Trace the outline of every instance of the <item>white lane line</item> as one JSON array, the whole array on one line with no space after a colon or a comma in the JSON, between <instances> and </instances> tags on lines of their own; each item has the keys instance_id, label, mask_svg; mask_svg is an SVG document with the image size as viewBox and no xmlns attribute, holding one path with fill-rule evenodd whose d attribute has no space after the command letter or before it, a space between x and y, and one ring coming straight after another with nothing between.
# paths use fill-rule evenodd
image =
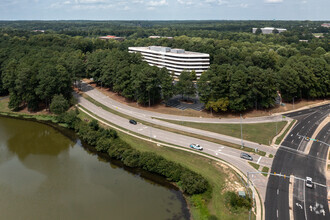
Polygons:
<instances>
[{"instance_id":1,"label":"white lane line","mask_svg":"<svg viewBox=\"0 0 330 220\"><path fill-rule=\"evenodd\" d=\"M260 156L257 162L258 165L260 161L262 157L262 156Z\"/></svg>"},{"instance_id":2,"label":"white lane line","mask_svg":"<svg viewBox=\"0 0 330 220\"><path fill-rule=\"evenodd\" d=\"M279 195L279 189L277 189L277 195Z\"/></svg>"},{"instance_id":3,"label":"white lane line","mask_svg":"<svg viewBox=\"0 0 330 220\"><path fill-rule=\"evenodd\" d=\"M306 187L304 186L303 185L304 191L303 190L304 202L304 207L305 219L307 220L306 206L306 202L305 191ZM305 186L305 182L304 180L304 184Z\"/></svg>"},{"instance_id":4,"label":"white lane line","mask_svg":"<svg viewBox=\"0 0 330 220\"><path fill-rule=\"evenodd\" d=\"M278 217L278 208L276 211L277 219Z\"/></svg>"}]
</instances>

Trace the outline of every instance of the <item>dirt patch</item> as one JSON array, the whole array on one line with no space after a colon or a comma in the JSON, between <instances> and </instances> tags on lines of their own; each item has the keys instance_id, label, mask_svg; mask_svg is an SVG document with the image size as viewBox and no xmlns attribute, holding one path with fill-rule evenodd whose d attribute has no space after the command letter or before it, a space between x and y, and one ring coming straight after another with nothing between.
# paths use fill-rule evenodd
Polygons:
<instances>
[{"instance_id":1,"label":"dirt patch","mask_svg":"<svg viewBox=\"0 0 330 220\"><path fill-rule=\"evenodd\" d=\"M227 165L220 163L216 163L217 166L214 166L226 175L225 183L225 187L223 188L222 193L224 193L228 191L235 191L233 192L241 191L245 191L245 188L237 177Z\"/></svg>"},{"instance_id":2,"label":"dirt patch","mask_svg":"<svg viewBox=\"0 0 330 220\"><path fill-rule=\"evenodd\" d=\"M182 110L175 108L171 107L167 107L166 105L161 103L154 105L150 107L146 106L141 106L136 102L126 99L119 94L112 91L107 88L101 87L96 85L96 83L88 79L84 79L83 81L89 84L96 89L97 89L107 96L114 100L126 105L148 111L166 114L184 116L194 117L211 118L237 118L241 116L239 114L231 113L212 113L206 110L198 111L190 109ZM284 112L310 105L316 104L325 101L323 100L302 100L294 103L294 109L293 107L293 103L285 103L285 106L278 106L270 109L264 110L253 110L243 113L243 118L257 117L264 116L268 116L274 113Z\"/></svg>"}]
</instances>

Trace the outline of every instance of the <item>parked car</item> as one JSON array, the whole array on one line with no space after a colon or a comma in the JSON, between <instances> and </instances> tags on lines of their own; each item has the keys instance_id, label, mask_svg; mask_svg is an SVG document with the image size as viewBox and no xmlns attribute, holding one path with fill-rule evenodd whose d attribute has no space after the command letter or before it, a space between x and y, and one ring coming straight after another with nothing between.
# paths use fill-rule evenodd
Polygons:
<instances>
[{"instance_id":1,"label":"parked car","mask_svg":"<svg viewBox=\"0 0 330 220\"><path fill-rule=\"evenodd\" d=\"M306 179L305 183L306 187L311 188L313 188L313 184L314 185L311 177L306 177Z\"/></svg>"},{"instance_id":2,"label":"parked car","mask_svg":"<svg viewBox=\"0 0 330 220\"><path fill-rule=\"evenodd\" d=\"M130 118L129 123L130 123L134 125L137 125L137 122L135 120L131 119Z\"/></svg>"},{"instance_id":3,"label":"parked car","mask_svg":"<svg viewBox=\"0 0 330 220\"><path fill-rule=\"evenodd\" d=\"M240 156L241 158L246 159L252 161L253 161L252 155L251 157L249 154L242 152Z\"/></svg>"},{"instance_id":4,"label":"parked car","mask_svg":"<svg viewBox=\"0 0 330 220\"><path fill-rule=\"evenodd\" d=\"M197 150L203 150L203 146L202 148L199 144L191 144L190 147Z\"/></svg>"}]
</instances>

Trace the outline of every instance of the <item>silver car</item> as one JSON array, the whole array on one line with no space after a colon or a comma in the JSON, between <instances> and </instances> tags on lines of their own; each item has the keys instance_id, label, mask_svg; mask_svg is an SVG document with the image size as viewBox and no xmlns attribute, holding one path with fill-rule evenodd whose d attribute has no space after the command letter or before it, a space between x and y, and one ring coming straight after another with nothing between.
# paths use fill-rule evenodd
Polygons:
<instances>
[{"instance_id":1,"label":"silver car","mask_svg":"<svg viewBox=\"0 0 330 220\"><path fill-rule=\"evenodd\" d=\"M251 157L249 154L242 152L240 156L241 158L246 159L252 161L253 161L252 155Z\"/></svg>"}]
</instances>

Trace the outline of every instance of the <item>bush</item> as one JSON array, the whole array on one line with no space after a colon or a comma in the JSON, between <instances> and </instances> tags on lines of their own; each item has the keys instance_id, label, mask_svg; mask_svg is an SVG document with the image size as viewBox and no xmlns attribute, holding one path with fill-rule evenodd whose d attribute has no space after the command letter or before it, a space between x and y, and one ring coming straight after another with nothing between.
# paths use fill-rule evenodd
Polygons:
<instances>
[{"instance_id":1,"label":"bush","mask_svg":"<svg viewBox=\"0 0 330 220\"><path fill-rule=\"evenodd\" d=\"M72 110L72 111L67 112L60 114L62 115L57 116L57 118L58 122L67 124L68 128L72 129L75 128L76 124L79 124L80 120L81 122L80 118L77 117L77 112Z\"/></svg>"},{"instance_id":2,"label":"bush","mask_svg":"<svg viewBox=\"0 0 330 220\"><path fill-rule=\"evenodd\" d=\"M71 112L64 113L57 117L60 122L67 123L70 128L74 128L82 140L94 147L99 152L107 152L110 157L122 161L126 166L133 167L139 167L147 171L159 174L165 177L170 181L177 182L184 192L191 195L206 192L209 186L208 181L200 175L174 162L166 160L166 159L154 153L148 152L140 152L134 149L128 144L120 139L116 131L111 129L105 129L99 126L98 122L94 120L87 124L79 119L75 111L69 111Z\"/></svg>"},{"instance_id":3,"label":"bush","mask_svg":"<svg viewBox=\"0 0 330 220\"><path fill-rule=\"evenodd\" d=\"M64 98L62 94L58 95L55 95L52 99L50 106L50 111L58 115L63 113L67 111L69 107L69 105L68 101Z\"/></svg>"},{"instance_id":4,"label":"bush","mask_svg":"<svg viewBox=\"0 0 330 220\"><path fill-rule=\"evenodd\" d=\"M181 187L184 192L190 195L202 193L206 191L208 187L208 183L202 176L191 171L186 169L184 173L182 174L180 184L181 182Z\"/></svg>"},{"instance_id":5,"label":"bush","mask_svg":"<svg viewBox=\"0 0 330 220\"><path fill-rule=\"evenodd\" d=\"M245 198L238 196L238 194L234 192L230 192L230 191L225 193L225 199L227 204L229 204L232 211L238 211L240 207L241 208L245 208L249 210L252 208L252 203L250 198Z\"/></svg>"}]
</instances>

